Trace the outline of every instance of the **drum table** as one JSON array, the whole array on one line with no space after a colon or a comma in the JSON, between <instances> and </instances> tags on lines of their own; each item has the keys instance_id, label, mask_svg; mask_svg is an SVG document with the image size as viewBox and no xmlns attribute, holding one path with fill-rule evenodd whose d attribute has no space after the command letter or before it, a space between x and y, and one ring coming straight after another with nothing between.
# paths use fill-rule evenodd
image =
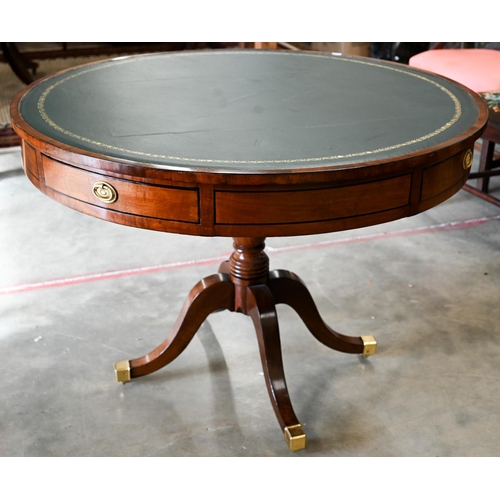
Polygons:
<instances>
[{"instance_id":1,"label":"drum table","mask_svg":"<svg viewBox=\"0 0 500 500\"><path fill-rule=\"evenodd\" d=\"M233 237L234 251L229 260L220 264L219 272L202 280L192 289L172 331L161 345L140 358L115 363L118 382L124 382L154 372L174 360L186 347L206 317L214 311L226 309L249 315L254 321L269 397L290 450L304 449L307 439L292 407L285 380L275 304L284 303L295 309L313 335L326 346L345 353L374 354L377 343L372 336L350 337L336 332L324 323L304 283L292 271L270 271L264 244L266 237L304 235L345 230L391 221L419 213L445 201L463 186L469 174L474 143L486 125L488 113L482 99L464 87L441 77L391 62L310 52L241 50L175 52L119 58L70 69L32 83L14 99L11 109L13 127L22 139L23 166L30 181L45 194L76 210L112 222L146 229L202 236Z\"/></svg>"}]
</instances>

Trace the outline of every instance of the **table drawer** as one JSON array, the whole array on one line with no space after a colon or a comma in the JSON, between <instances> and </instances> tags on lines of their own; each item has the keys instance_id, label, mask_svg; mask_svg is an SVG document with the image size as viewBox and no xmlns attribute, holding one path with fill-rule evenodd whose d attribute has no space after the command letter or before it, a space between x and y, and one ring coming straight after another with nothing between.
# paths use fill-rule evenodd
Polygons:
<instances>
[{"instance_id":1,"label":"table drawer","mask_svg":"<svg viewBox=\"0 0 500 500\"><path fill-rule=\"evenodd\" d=\"M387 211L409 205L409 201L411 182L411 174L394 178L351 186L331 187L316 189L250 192L224 191L216 191L216 223L236 225L253 224L284 224L313 223L359 216Z\"/></svg>"},{"instance_id":2,"label":"table drawer","mask_svg":"<svg viewBox=\"0 0 500 500\"><path fill-rule=\"evenodd\" d=\"M61 163L43 155L42 160L45 186L60 193L86 203L117 212L173 221L199 223L199 193L197 188L190 189L153 185L123 180L97 174Z\"/></svg>"}]
</instances>

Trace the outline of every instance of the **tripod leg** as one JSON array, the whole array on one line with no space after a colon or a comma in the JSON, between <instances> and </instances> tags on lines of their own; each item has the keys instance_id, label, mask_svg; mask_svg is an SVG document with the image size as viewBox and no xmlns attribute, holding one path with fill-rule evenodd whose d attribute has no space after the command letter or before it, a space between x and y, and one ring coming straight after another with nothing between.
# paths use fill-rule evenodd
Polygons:
<instances>
[{"instance_id":1,"label":"tripod leg","mask_svg":"<svg viewBox=\"0 0 500 500\"><path fill-rule=\"evenodd\" d=\"M288 271L278 270L271 272L268 285L276 304L283 303L293 308L299 315L309 330L320 342L329 347L338 351L348 353L356 353L368 356L375 353L377 344L375 338L371 336L355 337L347 336L339 333L330 328L322 319L311 295L304 283L295 274Z\"/></svg>"},{"instance_id":2,"label":"tripod leg","mask_svg":"<svg viewBox=\"0 0 500 500\"><path fill-rule=\"evenodd\" d=\"M306 447L306 436L294 412L286 384L283 365L277 316L273 298L266 285L254 285L247 288L247 309L246 314L252 318L256 329L264 374L268 391L275 414L284 433L284 437L292 451L297 451Z\"/></svg>"},{"instance_id":3,"label":"tripod leg","mask_svg":"<svg viewBox=\"0 0 500 500\"><path fill-rule=\"evenodd\" d=\"M139 358L115 363L115 370L118 381L124 383L129 381L133 378L149 374L163 367L175 359L187 346L207 316L214 311L222 309L234 310L234 286L227 275L217 274L201 280L191 291L174 326L165 341L148 354Z\"/></svg>"}]
</instances>

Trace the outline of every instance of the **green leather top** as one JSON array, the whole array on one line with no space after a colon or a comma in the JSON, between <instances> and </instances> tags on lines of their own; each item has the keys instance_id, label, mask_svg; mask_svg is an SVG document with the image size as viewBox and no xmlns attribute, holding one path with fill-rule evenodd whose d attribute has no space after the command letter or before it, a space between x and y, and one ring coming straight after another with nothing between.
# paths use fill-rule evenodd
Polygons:
<instances>
[{"instance_id":1,"label":"green leather top","mask_svg":"<svg viewBox=\"0 0 500 500\"><path fill-rule=\"evenodd\" d=\"M307 52L240 50L177 52L120 58L72 69L37 83L20 102L20 114L27 123L46 136L89 153L96 153L115 158L189 170L251 172L346 165L389 158L435 146L460 134L473 125L478 116L478 108L470 94L447 80L404 66L376 60Z\"/></svg>"}]
</instances>

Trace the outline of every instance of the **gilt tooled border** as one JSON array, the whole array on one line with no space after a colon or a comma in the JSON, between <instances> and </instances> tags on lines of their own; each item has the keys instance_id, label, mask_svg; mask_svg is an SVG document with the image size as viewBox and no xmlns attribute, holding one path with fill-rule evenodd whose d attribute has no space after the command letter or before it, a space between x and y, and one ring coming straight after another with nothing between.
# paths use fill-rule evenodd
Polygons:
<instances>
[{"instance_id":1,"label":"gilt tooled border","mask_svg":"<svg viewBox=\"0 0 500 500\"><path fill-rule=\"evenodd\" d=\"M51 119L45 109L45 102L49 94L58 86L81 75L119 64L128 64L136 61L140 58L126 58L103 64L98 64L94 67L81 70L51 85L43 92L38 101L38 109L41 116L48 125L61 133L87 143L114 151L142 156L153 159L174 160L186 162L225 164L286 164L315 162L353 158L387 152L422 142L442 133L456 123L462 115L462 108L459 100L449 89L425 76L399 68L356 59L341 59L345 62L376 67L417 78L433 85L449 96L454 105L454 115L447 123L435 130L423 136L404 142L381 148L353 153L320 157L288 159L260 160L241 160L193 158L165 155L132 150L115 146L80 136L60 126ZM297 57L311 57L332 59L331 55L313 54L309 53L305 54L293 52L278 52L282 55ZM271 51L230 51L234 53L258 55L266 55ZM186 52L170 54L166 57L192 57L198 54ZM225 51L204 52L204 56L209 55L215 56L229 53ZM148 57L165 57L164 54Z\"/></svg>"}]
</instances>

